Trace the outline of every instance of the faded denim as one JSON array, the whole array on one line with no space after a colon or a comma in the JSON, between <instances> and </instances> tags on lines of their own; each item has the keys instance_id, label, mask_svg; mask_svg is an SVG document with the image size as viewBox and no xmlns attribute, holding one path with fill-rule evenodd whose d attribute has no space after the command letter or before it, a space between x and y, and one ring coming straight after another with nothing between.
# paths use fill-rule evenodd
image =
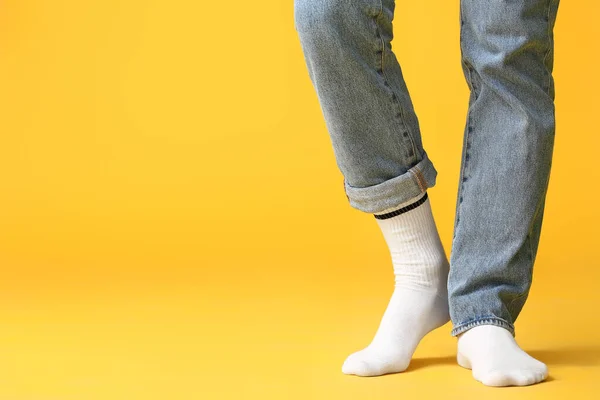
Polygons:
<instances>
[{"instance_id":1,"label":"faded denim","mask_svg":"<svg viewBox=\"0 0 600 400\"><path fill-rule=\"evenodd\" d=\"M465 127L452 242L448 287L453 337L477 325L492 324L506 328L514 335L514 324L528 296L538 246L551 167L555 132L553 61L553 31L560 0L460 0L460 43L462 67L470 95ZM337 165L344 176L343 187L350 206L367 213L378 213L410 200L435 185L437 172L422 143L419 124L400 66L392 49L395 0L294 0L294 22L310 79L315 89L332 143Z\"/></svg>"}]
</instances>

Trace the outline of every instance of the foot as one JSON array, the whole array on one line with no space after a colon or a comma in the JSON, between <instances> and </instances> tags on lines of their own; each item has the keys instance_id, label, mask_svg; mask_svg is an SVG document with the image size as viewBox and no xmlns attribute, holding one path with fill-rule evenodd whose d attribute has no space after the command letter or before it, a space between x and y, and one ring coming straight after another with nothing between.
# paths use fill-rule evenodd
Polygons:
<instances>
[{"instance_id":1,"label":"foot","mask_svg":"<svg viewBox=\"0 0 600 400\"><path fill-rule=\"evenodd\" d=\"M534 384L545 380L548 375L547 366L529 355L519 347L509 330L493 325L479 325L463 333L458 336L458 349L457 360L460 366L472 370L473 378L487 386L524 386Z\"/></svg>"},{"instance_id":2,"label":"foot","mask_svg":"<svg viewBox=\"0 0 600 400\"><path fill-rule=\"evenodd\" d=\"M365 348L348 356L342 367L342 373L363 376L374 376L405 371L419 342L429 332L449 322L447 291L446 286L449 267L433 218L428 197L420 197L421 202L414 202L409 204L419 204L415 207L408 207L407 211L391 213L389 217L377 219L391 252L395 276L395 287L378 329L371 343Z\"/></svg>"}]
</instances>

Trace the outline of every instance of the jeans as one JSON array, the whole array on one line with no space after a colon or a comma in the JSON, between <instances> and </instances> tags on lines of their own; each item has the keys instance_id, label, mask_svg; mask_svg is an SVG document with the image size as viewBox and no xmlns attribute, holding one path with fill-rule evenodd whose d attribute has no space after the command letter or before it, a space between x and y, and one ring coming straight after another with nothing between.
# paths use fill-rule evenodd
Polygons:
<instances>
[{"instance_id":1,"label":"jeans","mask_svg":"<svg viewBox=\"0 0 600 400\"><path fill-rule=\"evenodd\" d=\"M553 29L560 0L460 0L460 46L463 73L470 92L463 142L448 282L452 337L478 325L491 324L505 328L515 335L514 324L528 296L538 246L551 167L555 130L553 63ZM310 79L315 89L331 140L336 162L344 178L343 187L350 206L367 213L378 213L405 202L425 192L436 183L437 170L423 147L419 123L398 61L391 47L395 0L294 0L294 22Z\"/></svg>"}]
</instances>

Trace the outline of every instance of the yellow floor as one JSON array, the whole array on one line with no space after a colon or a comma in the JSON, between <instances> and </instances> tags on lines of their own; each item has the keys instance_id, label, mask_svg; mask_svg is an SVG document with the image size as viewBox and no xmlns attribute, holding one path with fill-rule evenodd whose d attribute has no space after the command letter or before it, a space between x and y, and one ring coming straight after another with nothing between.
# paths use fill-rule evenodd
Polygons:
<instances>
[{"instance_id":1,"label":"yellow floor","mask_svg":"<svg viewBox=\"0 0 600 400\"><path fill-rule=\"evenodd\" d=\"M236 266L213 260L212 267L223 272L202 278L192 265L159 263L129 266L130 272L117 273L116 265L67 265L64 261L35 266L39 274L28 281L15 277L3 283L1 297L2 328L0 332L0 399L330 399L467 398L505 398L509 391L512 399L595 399L600 393L599 297L595 294L578 297L574 291L565 296L544 289L544 280L537 283L518 324L517 339L526 350L549 365L550 377L546 383L524 388L487 388L472 379L469 371L455 365L455 340L449 336L449 324L425 338L406 373L367 378L343 375L339 369L346 355L364 345L371 337L389 295L383 271L374 271L375 278L369 282L367 272L356 272L363 281L335 279L342 260L315 262L309 271L291 262L277 264L267 258L263 267L244 271L236 259ZM54 269L64 276L64 282L54 275L53 286L43 284ZM14 268L32 268L14 263ZM238 274L228 274L226 269L236 270Z\"/></svg>"}]
</instances>

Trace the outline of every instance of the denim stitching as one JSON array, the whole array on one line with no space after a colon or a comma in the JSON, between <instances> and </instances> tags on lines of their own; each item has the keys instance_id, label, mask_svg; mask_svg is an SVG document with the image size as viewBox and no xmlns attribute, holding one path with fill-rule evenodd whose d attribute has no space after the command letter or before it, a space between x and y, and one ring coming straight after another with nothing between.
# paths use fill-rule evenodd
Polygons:
<instances>
[{"instance_id":1,"label":"denim stitching","mask_svg":"<svg viewBox=\"0 0 600 400\"><path fill-rule=\"evenodd\" d=\"M543 62L544 66L546 66L546 62L551 52L553 46L552 41L553 43L552 36L550 18L550 13L552 8L552 4L553 0L549 0L547 4L546 17L547 26L547 30L548 48L544 57ZM550 95L551 73L548 69L547 85L546 90L548 95Z\"/></svg>"},{"instance_id":2,"label":"denim stitching","mask_svg":"<svg viewBox=\"0 0 600 400\"><path fill-rule=\"evenodd\" d=\"M528 232L527 239L529 251L529 255L531 266L529 273L529 282L533 282L533 270L535 259L534 257L532 244L531 240L531 236L533 232L533 228L539 212L541 211L541 205L546 194L548 185L546 183L546 189L542 195L542 196L535 211L531 226ZM507 307L508 308L512 307L512 304L516 301L525 296L529 293L529 290L512 300ZM512 314L511 310L508 311Z\"/></svg>"},{"instance_id":3,"label":"denim stitching","mask_svg":"<svg viewBox=\"0 0 600 400\"><path fill-rule=\"evenodd\" d=\"M382 0L378 3L380 4L379 12L373 17L373 21L375 28L375 33L379 41L380 45L376 50L380 52L381 56L379 63L380 63L380 69L378 69L378 73L382 75L384 82L384 86L390 87L387 81L387 78L384 71L384 58L385 44L382 36L379 29L378 20L383 14L383 9ZM404 144L401 139L395 135L393 136L400 152L404 148Z\"/></svg>"},{"instance_id":4,"label":"denim stitching","mask_svg":"<svg viewBox=\"0 0 600 400\"><path fill-rule=\"evenodd\" d=\"M547 193L549 180L549 174L548 176L544 192L543 192L537 205L534 214L531 225L528 231L527 238L531 265L529 277L529 281L532 282L533 280L533 268L535 260L534 255L531 239L531 235L532 235L535 222L538 216L539 212L541 212L542 204ZM512 303L530 292L528 291L515 299L508 305L512 307Z\"/></svg>"},{"instance_id":5,"label":"denim stitching","mask_svg":"<svg viewBox=\"0 0 600 400\"><path fill-rule=\"evenodd\" d=\"M343 177L343 187L344 193L348 201L350 201L350 198L347 191L346 184L346 179L347 178Z\"/></svg>"},{"instance_id":6,"label":"denim stitching","mask_svg":"<svg viewBox=\"0 0 600 400\"><path fill-rule=\"evenodd\" d=\"M383 73L384 63L384 56L385 44L379 30L379 26L377 24L377 20L382 17L383 13L383 0L379 0L379 11L375 17L376 26L378 35L381 43L382 52L381 53L381 67Z\"/></svg>"},{"instance_id":7,"label":"denim stitching","mask_svg":"<svg viewBox=\"0 0 600 400\"><path fill-rule=\"evenodd\" d=\"M415 167L408 170L406 171L409 172L411 174L419 187L421 191L421 192L425 192L427 188L423 186L419 177L419 175L417 167L415 165ZM414 171L417 170L417 172Z\"/></svg>"},{"instance_id":8,"label":"denim stitching","mask_svg":"<svg viewBox=\"0 0 600 400\"><path fill-rule=\"evenodd\" d=\"M529 281L532 282L533 278L533 271L534 257L531 237L535 223L541 208L547 189L547 184L546 189L542 194L534 212L531 225L528 230L526 238L529 251L529 258L531 265L529 272ZM552 9L552 4L554 0L549 0L547 3L546 16L547 26L548 48L543 59L544 66L546 66L546 62L552 50L552 39L551 32L550 13ZM512 314L515 312L512 309L514 303L526 296L530 292L528 290L513 299L507 306L508 311ZM551 74L548 70L548 77L546 89L548 95L550 95L550 88Z\"/></svg>"},{"instance_id":9,"label":"denim stitching","mask_svg":"<svg viewBox=\"0 0 600 400\"><path fill-rule=\"evenodd\" d=\"M469 330L478 326L485 325L492 325L501 327L509 331L514 338L516 333L513 328L509 325L498 320L492 319L483 319L478 321L470 323L471 324L461 326L461 327L451 332L451 336L457 336Z\"/></svg>"},{"instance_id":10,"label":"denim stitching","mask_svg":"<svg viewBox=\"0 0 600 400\"><path fill-rule=\"evenodd\" d=\"M384 58L385 58L386 50L385 42L381 34L377 20L383 16L383 0L380 0L379 3L380 7L379 12L374 18L376 27L376 32L380 40L381 46L381 72L383 76L385 85L390 88L393 94L396 98L393 102L396 103L398 102L397 97L393 87L389 84L389 80L385 71ZM412 149L413 162L418 162L418 154L414 140L413 131L412 133L407 122L403 107L399 104L397 104L399 110L401 122L405 132L411 132L408 134ZM401 148L404 148L404 141L401 141Z\"/></svg>"},{"instance_id":11,"label":"denim stitching","mask_svg":"<svg viewBox=\"0 0 600 400\"><path fill-rule=\"evenodd\" d=\"M451 336L455 336L459 334L476 326L487 324L490 324L498 326L503 327L510 331L513 336L515 336L515 330L514 325L503 319L495 316L488 316L484 317L481 317L469 320L456 326L451 332Z\"/></svg>"},{"instance_id":12,"label":"denim stitching","mask_svg":"<svg viewBox=\"0 0 600 400\"><path fill-rule=\"evenodd\" d=\"M423 192L427 190L427 182L426 182L421 170L420 171L419 167L415 166L415 174L417 178L418 183L420 187Z\"/></svg>"},{"instance_id":13,"label":"denim stitching","mask_svg":"<svg viewBox=\"0 0 600 400\"><path fill-rule=\"evenodd\" d=\"M467 113L467 120L464 135L463 152L461 160L461 169L459 179L459 184L457 196L456 219L455 217L453 240L456 235L457 226L460 219L460 211L462 200L461 200L464 190L465 183L464 182L468 174L468 148L470 138L471 114L470 108ZM459 9L460 35L460 43L461 61L467 70L466 79L470 89L470 97L476 100L477 96L471 73L471 67L464 54L464 27L463 29L464 21L463 3L461 0Z\"/></svg>"},{"instance_id":14,"label":"denim stitching","mask_svg":"<svg viewBox=\"0 0 600 400\"><path fill-rule=\"evenodd\" d=\"M510 302L506 307L510 314L511 314L511 318L513 316L512 314L514 313L512 309L513 304L518 300L519 300L528 295L529 291L530 290L528 290L514 298ZM531 281L531 273L532 269L530 269L530 283ZM531 249L530 245L529 248Z\"/></svg>"},{"instance_id":15,"label":"denim stitching","mask_svg":"<svg viewBox=\"0 0 600 400\"><path fill-rule=\"evenodd\" d=\"M456 326L459 327L465 325L485 319L497 319L507 323L508 324L509 322L497 316L490 314L486 315L485 315L469 319L463 322Z\"/></svg>"},{"instance_id":16,"label":"denim stitching","mask_svg":"<svg viewBox=\"0 0 600 400\"><path fill-rule=\"evenodd\" d=\"M416 166L408 171L412 172L412 173L417 181L417 184L421 190L421 192L423 192L427 190L427 184L424 180L423 175L420 169L415 165Z\"/></svg>"}]
</instances>

